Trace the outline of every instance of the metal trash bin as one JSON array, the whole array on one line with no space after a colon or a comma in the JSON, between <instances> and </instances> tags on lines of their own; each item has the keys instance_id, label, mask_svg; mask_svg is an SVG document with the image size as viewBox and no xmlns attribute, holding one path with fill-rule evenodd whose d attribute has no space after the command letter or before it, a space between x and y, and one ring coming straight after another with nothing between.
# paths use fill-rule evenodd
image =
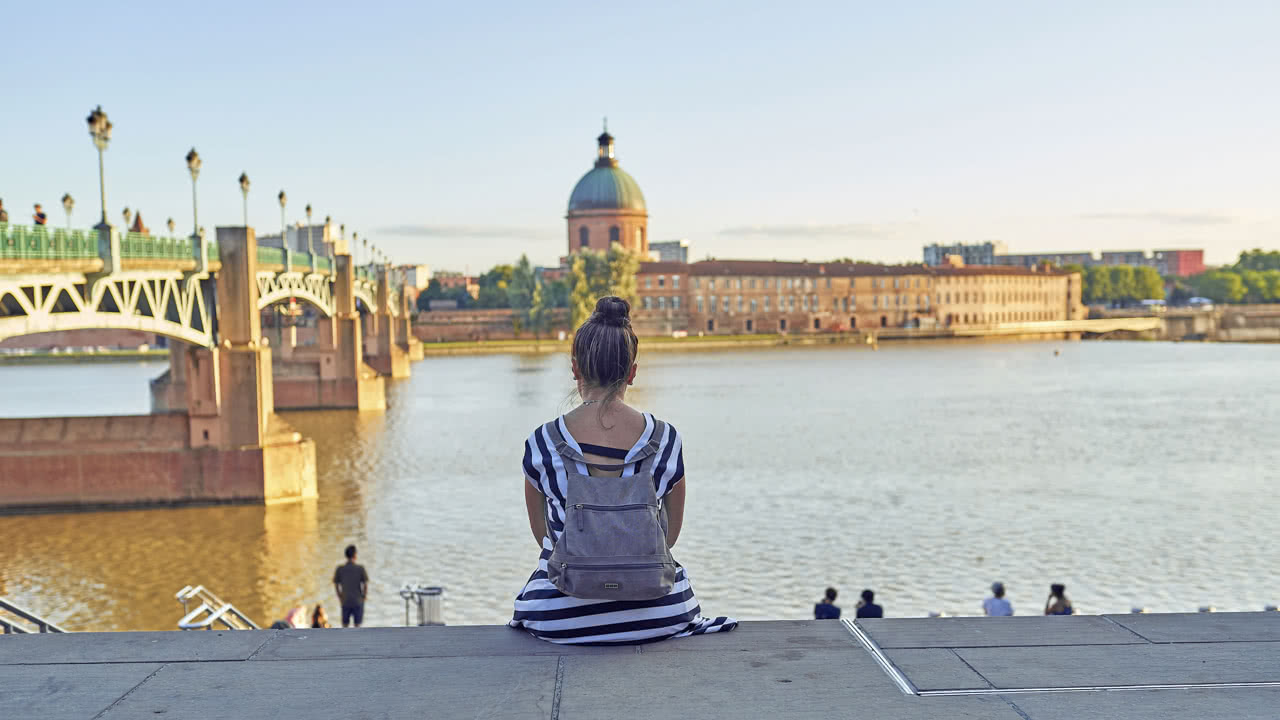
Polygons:
<instances>
[{"instance_id":1,"label":"metal trash bin","mask_svg":"<svg viewBox=\"0 0 1280 720\"><path fill-rule=\"evenodd\" d=\"M443 588L439 586L412 586L407 584L398 592L405 603L405 626L410 626L410 604L417 604L417 626L443 626L442 611L442 600Z\"/></svg>"}]
</instances>

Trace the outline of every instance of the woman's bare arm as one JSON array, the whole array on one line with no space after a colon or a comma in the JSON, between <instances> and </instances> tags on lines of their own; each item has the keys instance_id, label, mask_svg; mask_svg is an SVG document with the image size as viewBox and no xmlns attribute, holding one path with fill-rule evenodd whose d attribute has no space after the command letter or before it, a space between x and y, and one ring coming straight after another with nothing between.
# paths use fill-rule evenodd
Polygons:
<instances>
[{"instance_id":1,"label":"woman's bare arm","mask_svg":"<svg viewBox=\"0 0 1280 720\"><path fill-rule=\"evenodd\" d=\"M682 526L685 504L687 478L676 484L663 499L663 503L666 509L668 522L667 535L667 543L669 547L673 547L678 539Z\"/></svg>"},{"instance_id":2,"label":"woman's bare arm","mask_svg":"<svg viewBox=\"0 0 1280 720\"><path fill-rule=\"evenodd\" d=\"M536 542L540 549L546 531L545 516L545 496L530 483L526 480L521 483L524 485L526 506L530 528Z\"/></svg>"}]
</instances>

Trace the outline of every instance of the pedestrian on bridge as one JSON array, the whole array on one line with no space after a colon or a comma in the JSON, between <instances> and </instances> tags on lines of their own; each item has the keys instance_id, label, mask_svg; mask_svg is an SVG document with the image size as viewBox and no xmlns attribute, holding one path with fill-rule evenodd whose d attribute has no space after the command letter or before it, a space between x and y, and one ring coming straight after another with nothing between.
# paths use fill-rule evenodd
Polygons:
<instances>
[{"instance_id":1,"label":"pedestrian on bridge","mask_svg":"<svg viewBox=\"0 0 1280 720\"><path fill-rule=\"evenodd\" d=\"M9 220L7 211L3 208L3 201L4 200L0 199L0 223L8 223Z\"/></svg>"},{"instance_id":2,"label":"pedestrian on bridge","mask_svg":"<svg viewBox=\"0 0 1280 720\"><path fill-rule=\"evenodd\" d=\"M43 226L47 224L47 215L42 210L42 206L39 202L34 205L33 221L36 225Z\"/></svg>"},{"instance_id":3,"label":"pedestrian on bridge","mask_svg":"<svg viewBox=\"0 0 1280 720\"><path fill-rule=\"evenodd\" d=\"M342 626L346 629L354 620L354 626L358 628L362 625L364 604L366 599L369 579L365 569L357 563L357 547L350 544L345 550L346 563L337 567L333 580L341 606Z\"/></svg>"}]
</instances>

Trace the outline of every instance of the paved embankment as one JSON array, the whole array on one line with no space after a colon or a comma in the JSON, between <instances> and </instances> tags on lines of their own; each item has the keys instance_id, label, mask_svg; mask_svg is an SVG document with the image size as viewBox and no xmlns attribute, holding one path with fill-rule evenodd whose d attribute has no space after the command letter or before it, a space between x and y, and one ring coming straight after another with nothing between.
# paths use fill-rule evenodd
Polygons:
<instances>
[{"instance_id":1,"label":"paved embankment","mask_svg":"<svg viewBox=\"0 0 1280 720\"><path fill-rule=\"evenodd\" d=\"M736 632L637 646L603 648L556 646L504 627L397 628L349 630L83 634L0 637L0 717L65 718L355 718L545 718L666 717L695 718L964 718L1042 720L1089 718L1275 718L1280 710L1280 613L917 619L902 620L746 622Z\"/></svg>"}]
</instances>

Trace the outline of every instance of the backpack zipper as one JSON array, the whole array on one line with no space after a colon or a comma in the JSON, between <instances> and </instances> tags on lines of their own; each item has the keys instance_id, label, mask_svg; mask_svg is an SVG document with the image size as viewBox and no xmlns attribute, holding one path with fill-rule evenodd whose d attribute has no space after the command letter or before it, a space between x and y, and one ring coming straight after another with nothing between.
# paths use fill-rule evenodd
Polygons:
<instances>
[{"instance_id":1,"label":"backpack zipper","mask_svg":"<svg viewBox=\"0 0 1280 720\"><path fill-rule=\"evenodd\" d=\"M667 563L646 563L622 565L605 565L583 564L574 564L575 568L586 569L619 570L664 567ZM560 563L562 570L569 567L568 563L562 562Z\"/></svg>"},{"instance_id":2,"label":"backpack zipper","mask_svg":"<svg viewBox=\"0 0 1280 720\"><path fill-rule=\"evenodd\" d=\"M574 505L575 510L580 511L584 510L607 511L621 511L655 507L645 503L629 504L612 506L588 504L579 503ZM577 511L578 527L579 531L585 530L585 522L583 514Z\"/></svg>"}]
</instances>

